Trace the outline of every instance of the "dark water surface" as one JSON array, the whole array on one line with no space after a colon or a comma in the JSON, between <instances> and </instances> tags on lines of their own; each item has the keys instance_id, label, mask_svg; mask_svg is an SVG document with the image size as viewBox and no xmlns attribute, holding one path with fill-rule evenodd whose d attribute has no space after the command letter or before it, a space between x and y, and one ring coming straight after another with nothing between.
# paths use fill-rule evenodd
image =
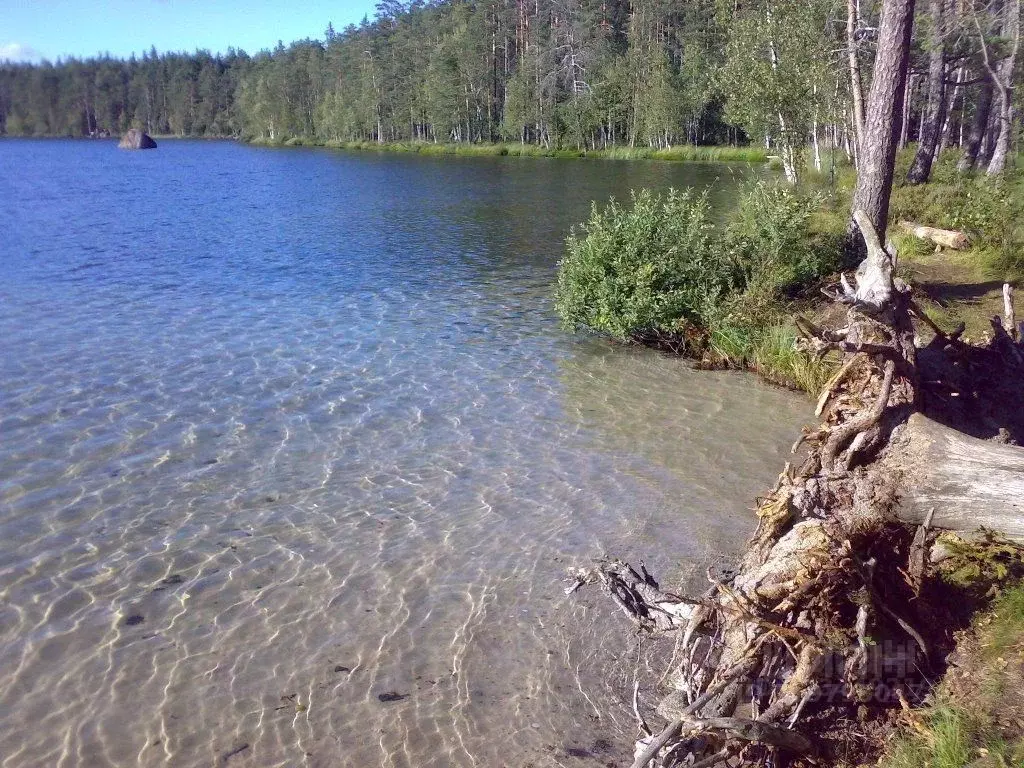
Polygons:
<instances>
[{"instance_id":1,"label":"dark water surface","mask_svg":"<svg viewBox=\"0 0 1024 768\"><path fill-rule=\"evenodd\" d=\"M164 141L156 152L120 153L112 142L0 141L0 766L572 766L619 761L634 732L628 690L633 664L623 621L598 599L564 597L565 569L605 552L648 559L650 569L679 576L739 547L751 528L751 498L771 481L809 406L804 400L739 375L692 373L681 361L560 332L549 299L564 236L596 200L639 186L712 186L716 205L729 206L739 169L713 165L421 157L261 149L232 144Z\"/></svg>"}]
</instances>

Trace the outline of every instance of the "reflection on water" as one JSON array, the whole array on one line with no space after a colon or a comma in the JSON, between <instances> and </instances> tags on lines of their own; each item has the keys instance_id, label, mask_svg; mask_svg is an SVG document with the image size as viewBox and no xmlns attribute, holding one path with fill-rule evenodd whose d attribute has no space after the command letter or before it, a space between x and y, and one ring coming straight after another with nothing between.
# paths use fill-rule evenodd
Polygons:
<instances>
[{"instance_id":1,"label":"reflection on water","mask_svg":"<svg viewBox=\"0 0 1024 768\"><path fill-rule=\"evenodd\" d=\"M599 602L563 597L564 569L603 553L648 554L652 569L680 574L736 548L749 529L751 497L770 480L807 404L739 375L693 373L676 359L561 334L550 311L549 292L563 237L593 199L624 194L630 185L709 184L724 173L721 167L403 158L260 150L227 144L165 142L156 153L117 153L105 142L6 142L0 145L0 229L4 232L0 327L0 766L584 765L621 759L634 727L624 687L634 664L619 621Z\"/></svg>"}]
</instances>

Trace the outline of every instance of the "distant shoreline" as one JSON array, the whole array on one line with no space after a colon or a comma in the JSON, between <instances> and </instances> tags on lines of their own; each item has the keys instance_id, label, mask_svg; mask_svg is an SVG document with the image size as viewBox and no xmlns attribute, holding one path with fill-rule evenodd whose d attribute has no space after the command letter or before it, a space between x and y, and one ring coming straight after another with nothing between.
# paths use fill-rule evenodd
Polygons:
<instances>
[{"instance_id":1,"label":"distant shoreline","mask_svg":"<svg viewBox=\"0 0 1024 768\"><path fill-rule=\"evenodd\" d=\"M531 144L509 143L481 143L477 144L417 142L327 141L295 137L280 141L260 139L245 139L229 136L186 136L153 133L149 134L156 142L173 140L232 141L257 146L281 148L314 147L343 150L415 154L429 156L512 157L623 160L659 160L673 162L731 162L764 163L771 161L770 153L762 148L710 145L681 145L667 149L655 149L644 147L614 147L609 149L587 150L547 148ZM5 135L0 138L96 140L103 141L116 141L119 137Z\"/></svg>"},{"instance_id":2,"label":"distant shoreline","mask_svg":"<svg viewBox=\"0 0 1024 768\"><path fill-rule=\"evenodd\" d=\"M589 150L548 148L531 144L509 143L481 143L477 144L420 142L326 141L294 137L283 141L271 141L263 139L253 139L245 142L259 146L282 147L319 147L335 149L418 154L430 156L466 156L554 158L625 160L659 160L681 162L734 162L765 163L771 158L766 150L753 147L681 145L667 149L655 149L643 147L615 147L608 149Z\"/></svg>"}]
</instances>

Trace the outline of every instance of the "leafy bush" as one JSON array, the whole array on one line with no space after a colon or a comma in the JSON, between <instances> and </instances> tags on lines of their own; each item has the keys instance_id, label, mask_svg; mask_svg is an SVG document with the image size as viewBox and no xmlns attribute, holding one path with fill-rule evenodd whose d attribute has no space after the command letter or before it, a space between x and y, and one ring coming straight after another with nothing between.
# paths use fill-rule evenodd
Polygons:
<instances>
[{"instance_id":1,"label":"leafy bush","mask_svg":"<svg viewBox=\"0 0 1024 768\"><path fill-rule=\"evenodd\" d=\"M555 305L565 325L573 329L586 327L622 340L635 340L659 334L678 334L689 324L700 325L709 308L733 287L733 269L716 244L706 195L670 190L665 198L645 190L632 193L632 205L626 209L613 200L602 210L594 203L589 221L567 238L567 253L560 265Z\"/></svg>"},{"instance_id":2,"label":"leafy bush","mask_svg":"<svg viewBox=\"0 0 1024 768\"><path fill-rule=\"evenodd\" d=\"M589 222L567 239L567 253L561 264L555 305L565 325L572 329L585 327L622 340L666 343L712 362L751 367L777 381L815 392L831 371L830 365L813 361L794 348L795 336L784 314L787 294L834 271L839 266L839 248L810 235L810 221L818 200L769 182L756 182L746 188L733 223L717 228L710 219L706 195L673 191L663 198L644 190L633 194L630 208L611 201L603 210L594 205Z\"/></svg>"},{"instance_id":3,"label":"leafy bush","mask_svg":"<svg viewBox=\"0 0 1024 768\"><path fill-rule=\"evenodd\" d=\"M712 224L706 196L672 190L665 198L643 191L632 194L632 207L623 207L613 200L603 210L594 205L590 221L567 239L567 254L561 265L556 304L564 322L571 328L588 327L623 340L642 338L652 333L675 333L694 325L707 329L716 318L742 304L748 310L760 304L776 305L783 296L839 268L839 249L811 238L808 226L819 201L775 183L760 181L746 187L733 222L724 228Z\"/></svg>"},{"instance_id":4,"label":"leafy bush","mask_svg":"<svg viewBox=\"0 0 1024 768\"><path fill-rule=\"evenodd\" d=\"M745 292L773 299L780 294L805 285L839 268L839 248L822 247L809 237L810 221L821 203L816 196L800 194L782 184L760 181L748 185L742 196L737 214L725 233L724 245L741 271Z\"/></svg>"}]
</instances>

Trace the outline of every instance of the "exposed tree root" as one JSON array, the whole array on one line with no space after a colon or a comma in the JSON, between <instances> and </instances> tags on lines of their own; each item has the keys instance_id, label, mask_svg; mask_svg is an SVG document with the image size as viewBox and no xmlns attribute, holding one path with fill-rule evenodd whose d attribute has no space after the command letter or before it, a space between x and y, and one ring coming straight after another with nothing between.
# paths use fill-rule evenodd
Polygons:
<instances>
[{"instance_id":1,"label":"exposed tree root","mask_svg":"<svg viewBox=\"0 0 1024 768\"><path fill-rule=\"evenodd\" d=\"M851 718L890 708L899 698L919 700L914 688L942 658L926 627L943 608L929 600L928 550L939 528L977 527L974 510L957 515L942 508L958 488L963 505L999 471L1002 485L983 499L987 508L1002 511L985 522L1024 539L1024 449L973 440L921 415L924 410L948 424L965 415L942 405L959 397L979 371L999 378L984 385L996 393L1001 386L1018 390L1024 367L1024 348L998 317L993 322L994 337L987 347L975 349L936 328L925 366L918 366L909 287L892 277L895 255L882 246L866 217L856 214L869 252L851 284L844 278L832 297L849 307L845 329L830 332L799 321L806 348L818 355L838 351L847 357L818 400L821 425L796 441L809 447L797 467L787 464L774 489L758 503L758 527L731 579L717 579L709 572L709 589L697 598L665 592L641 564L639 571L615 559L575 573L575 585L600 583L639 632L678 633L673 688L657 710L670 722L661 732L638 739L634 766L758 764L815 764L823 746L817 717L829 708ZM973 387L974 407L989 408L981 388ZM989 420L1000 430L1000 417L992 412ZM634 699L638 720L647 725ZM1001 509L992 497L1002 494Z\"/></svg>"}]
</instances>

